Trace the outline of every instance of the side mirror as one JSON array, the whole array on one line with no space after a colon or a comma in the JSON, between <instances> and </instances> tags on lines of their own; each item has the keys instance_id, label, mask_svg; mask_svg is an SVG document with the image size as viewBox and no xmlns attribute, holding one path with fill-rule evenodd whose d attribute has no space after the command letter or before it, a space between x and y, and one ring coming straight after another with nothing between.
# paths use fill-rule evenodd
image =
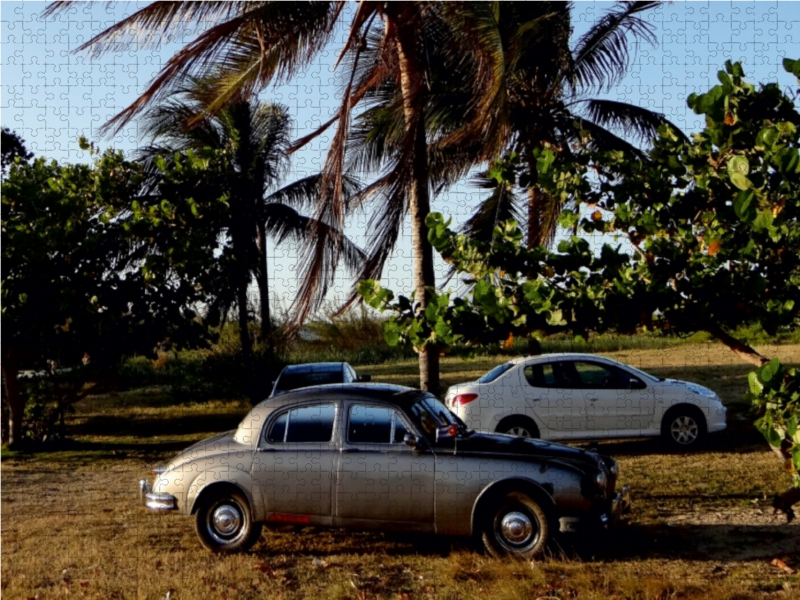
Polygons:
<instances>
[{"instance_id":1,"label":"side mirror","mask_svg":"<svg viewBox=\"0 0 800 600\"><path fill-rule=\"evenodd\" d=\"M630 378L629 383L629 389L642 389L647 386L642 385L642 382L635 378Z\"/></svg>"},{"instance_id":2,"label":"side mirror","mask_svg":"<svg viewBox=\"0 0 800 600\"><path fill-rule=\"evenodd\" d=\"M409 433L406 433L402 441L408 446L414 448L418 446L419 441L417 437Z\"/></svg>"},{"instance_id":3,"label":"side mirror","mask_svg":"<svg viewBox=\"0 0 800 600\"><path fill-rule=\"evenodd\" d=\"M358 375L356 381L359 382L371 382L371 375Z\"/></svg>"}]
</instances>

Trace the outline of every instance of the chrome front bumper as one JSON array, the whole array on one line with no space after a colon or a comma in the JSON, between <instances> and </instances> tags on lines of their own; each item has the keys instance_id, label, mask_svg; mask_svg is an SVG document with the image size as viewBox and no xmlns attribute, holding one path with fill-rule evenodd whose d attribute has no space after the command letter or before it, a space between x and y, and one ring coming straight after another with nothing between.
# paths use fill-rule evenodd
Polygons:
<instances>
[{"instance_id":1,"label":"chrome front bumper","mask_svg":"<svg viewBox=\"0 0 800 600\"><path fill-rule=\"evenodd\" d=\"M600 516L602 523L606 525L612 525L617 523L622 515L627 514L631 508L631 495L629 486L625 485L612 499L609 513Z\"/></svg>"},{"instance_id":2,"label":"chrome front bumper","mask_svg":"<svg viewBox=\"0 0 800 600\"><path fill-rule=\"evenodd\" d=\"M151 487L144 478L139 481L139 495L141 504L150 509L160 511L173 510L177 509L177 505L176 498L170 494L153 492Z\"/></svg>"}]
</instances>

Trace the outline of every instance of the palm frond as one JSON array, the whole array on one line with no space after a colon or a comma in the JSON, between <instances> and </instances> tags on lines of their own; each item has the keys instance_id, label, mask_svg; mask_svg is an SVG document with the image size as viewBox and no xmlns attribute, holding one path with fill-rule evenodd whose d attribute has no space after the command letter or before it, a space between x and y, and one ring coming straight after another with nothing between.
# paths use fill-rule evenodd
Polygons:
<instances>
[{"instance_id":1,"label":"palm frond","mask_svg":"<svg viewBox=\"0 0 800 600\"><path fill-rule=\"evenodd\" d=\"M318 200L320 191L321 175L315 174L295 181L268 195L265 199L265 205L269 206L274 203L278 203L293 207L298 210L303 210L313 207ZM355 177L346 174L343 178L343 196L350 198L358 194L362 183Z\"/></svg>"},{"instance_id":2,"label":"palm frond","mask_svg":"<svg viewBox=\"0 0 800 600\"><path fill-rule=\"evenodd\" d=\"M480 202L472 216L458 228L458 232L485 243L491 242L493 235L494 228L503 222L512 219L520 223L524 222L523 214L520 210L520 200L513 188L508 182L498 183L494 180L487 178L485 174L481 174L471 182L473 186L483 190L489 190L490 194Z\"/></svg>"},{"instance_id":3,"label":"palm frond","mask_svg":"<svg viewBox=\"0 0 800 600\"><path fill-rule=\"evenodd\" d=\"M247 99L270 82L280 82L289 78L309 63L327 44L341 9L340 5L327 2L309 2L295 3L267 2L251 5L250 9L206 30L172 57L162 69L144 93L129 106L104 125L103 132L118 131L149 104L159 102L168 97L176 87L181 88L189 78L205 79L217 74L215 99L207 105L206 110L213 114L232 101Z\"/></svg>"},{"instance_id":4,"label":"palm frond","mask_svg":"<svg viewBox=\"0 0 800 600\"><path fill-rule=\"evenodd\" d=\"M585 108L588 118L599 125L617 130L642 142L648 142L656 137L658 128L665 123L672 126L678 135L688 140L683 132L661 114L635 105L617 101L601 99L590 99L580 102Z\"/></svg>"},{"instance_id":5,"label":"palm frond","mask_svg":"<svg viewBox=\"0 0 800 600\"><path fill-rule=\"evenodd\" d=\"M329 242L337 238L335 245L331 244L328 248L329 251L335 251L336 256L350 272L356 272L361 266L365 258L365 253L339 230L334 230L326 224L314 223L313 219L303 215L287 205L278 203L265 204L263 214L266 231L275 237L276 243L280 244L288 238L301 242L308 240L315 230L325 232ZM328 256L330 262L334 257L334 252L330 252ZM328 265L335 270L335 265Z\"/></svg>"},{"instance_id":6,"label":"palm frond","mask_svg":"<svg viewBox=\"0 0 800 600\"><path fill-rule=\"evenodd\" d=\"M199 30L211 22L229 19L233 16L250 10L256 5L267 4L263 2L238 2L216 1L184 2L178 1L153 2L95 36L80 46L77 51L91 49L95 56L108 51L128 50L133 44L139 49L151 49L162 43L165 37L172 36L180 37ZM74 1L56 1L49 4L42 13L45 18L69 11L76 5L86 3ZM118 2L105 2L106 6L113 6Z\"/></svg>"},{"instance_id":7,"label":"palm frond","mask_svg":"<svg viewBox=\"0 0 800 600\"><path fill-rule=\"evenodd\" d=\"M643 41L654 45L658 42L654 32L654 26L640 17L641 13L660 5L659 1L636 1L619 2L580 38L573 53L572 73L569 82L573 89L594 87L599 90L608 90L625 75L633 56L629 49L629 35L633 37L633 44Z\"/></svg>"},{"instance_id":8,"label":"palm frond","mask_svg":"<svg viewBox=\"0 0 800 600\"><path fill-rule=\"evenodd\" d=\"M615 150L624 152L633 158L639 160L647 160L647 156L645 152L628 141L614 134L610 131L599 125L582 118L579 122L580 129L588 132L589 136L587 146L592 149L601 151L606 150ZM562 130L564 137L571 142L579 144L586 142L586 140L581 139L579 130L575 126L573 122L569 124L565 124Z\"/></svg>"}]
</instances>

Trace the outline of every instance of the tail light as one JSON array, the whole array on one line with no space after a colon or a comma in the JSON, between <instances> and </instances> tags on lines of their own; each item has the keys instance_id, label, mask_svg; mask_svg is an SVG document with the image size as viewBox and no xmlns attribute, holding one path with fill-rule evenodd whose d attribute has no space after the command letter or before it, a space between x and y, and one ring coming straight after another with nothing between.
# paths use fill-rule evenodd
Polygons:
<instances>
[{"instance_id":1,"label":"tail light","mask_svg":"<svg viewBox=\"0 0 800 600\"><path fill-rule=\"evenodd\" d=\"M478 398L478 394L473 393L457 394L452 400L452 406L465 405L477 399Z\"/></svg>"}]
</instances>

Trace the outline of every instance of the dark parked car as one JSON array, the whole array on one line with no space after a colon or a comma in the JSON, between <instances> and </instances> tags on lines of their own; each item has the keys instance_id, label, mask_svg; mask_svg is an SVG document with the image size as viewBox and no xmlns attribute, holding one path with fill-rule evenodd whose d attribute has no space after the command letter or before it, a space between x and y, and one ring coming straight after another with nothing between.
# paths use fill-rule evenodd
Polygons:
<instances>
[{"instance_id":1,"label":"dark parked car","mask_svg":"<svg viewBox=\"0 0 800 600\"><path fill-rule=\"evenodd\" d=\"M371 380L370 375L359 376L351 365L345 362L337 363L312 363L292 365L285 367L274 384L270 396L300 388L328 384L346 384L358 382L367 382Z\"/></svg>"},{"instance_id":2,"label":"dark parked car","mask_svg":"<svg viewBox=\"0 0 800 600\"><path fill-rule=\"evenodd\" d=\"M289 524L423 532L455 536L479 535L492 555L539 556L560 526L580 519L607 524L629 507L627 485L617 494L617 461L590 451L527 438L471 431L434 395L405 387L377 384L311 386L266 400L252 409L236 430L214 436L187 449L165 466L154 469L155 482L139 481L141 500L148 509L194 515L196 532L203 546L216 553L245 550L259 539L263 524Z\"/></svg>"}]
</instances>

